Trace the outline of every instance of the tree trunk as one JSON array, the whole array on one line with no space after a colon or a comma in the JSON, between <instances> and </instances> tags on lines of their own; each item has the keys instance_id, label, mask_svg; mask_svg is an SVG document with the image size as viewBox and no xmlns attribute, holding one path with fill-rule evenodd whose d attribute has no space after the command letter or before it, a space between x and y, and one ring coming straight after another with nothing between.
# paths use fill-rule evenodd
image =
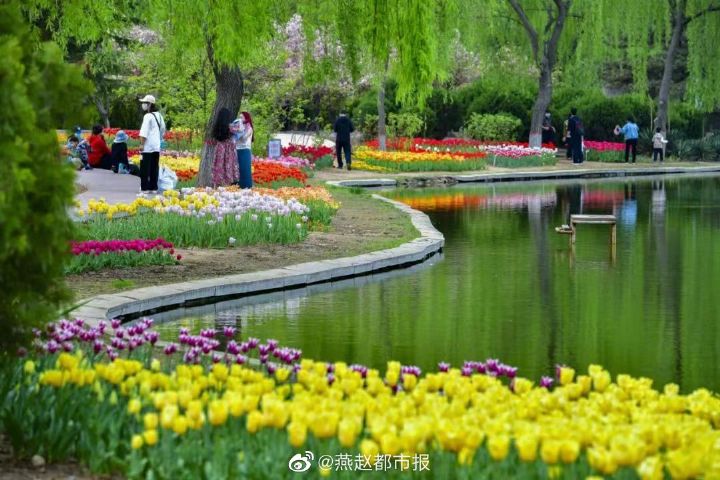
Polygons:
<instances>
[{"instance_id":1,"label":"tree trunk","mask_svg":"<svg viewBox=\"0 0 720 480\"><path fill-rule=\"evenodd\" d=\"M552 67L544 59L542 63L541 72L539 80L539 88L538 95L534 103L531 115L531 123L529 139L529 146L533 148L537 148L541 147L542 141L542 126L545 114L552 98Z\"/></svg>"},{"instance_id":2,"label":"tree trunk","mask_svg":"<svg viewBox=\"0 0 720 480\"><path fill-rule=\"evenodd\" d=\"M672 84L672 73L674 60L685 25L684 6L682 3L676 7L674 14L672 36L665 56L663 76L658 96L658 112L655 121L655 127L660 127L663 132L667 132L670 88Z\"/></svg>"},{"instance_id":3,"label":"tree trunk","mask_svg":"<svg viewBox=\"0 0 720 480\"><path fill-rule=\"evenodd\" d=\"M383 72L378 91L378 131L379 149L382 151L386 151L386 143L387 137L386 124L385 97L385 87L387 79L387 75L389 64L389 55L385 61L384 71Z\"/></svg>"},{"instance_id":4,"label":"tree trunk","mask_svg":"<svg viewBox=\"0 0 720 480\"><path fill-rule=\"evenodd\" d=\"M386 122L385 99L385 83L383 78L380 84L378 92L378 132L379 148L382 152L386 150L386 141L387 137L386 130Z\"/></svg>"},{"instance_id":5,"label":"tree trunk","mask_svg":"<svg viewBox=\"0 0 720 480\"><path fill-rule=\"evenodd\" d=\"M101 117L103 124L105 128L110 128L109 115L109 108L105 106L100 97L95 94L92 98Z\"/></svg>"},{"instance_id":6,"label":"tree trunk","mask_svg":"<svg viewBox=\"0 0 720 480\"><path fill-rule=\"evenodd\" d=\"M244 90L243 77L241 71L237 68L224 67L214 67L213 70L216 82L216 99L213 108L212 114L209 119L205 128L204 143L201 154L201 159L200 170L198 176L198 186L211 186L212 182L212 169L215 151L215 146L213 141L212 132L214 121L220 109L227 108L236 116L239 111Z\"/></svg>"}]
</instances>

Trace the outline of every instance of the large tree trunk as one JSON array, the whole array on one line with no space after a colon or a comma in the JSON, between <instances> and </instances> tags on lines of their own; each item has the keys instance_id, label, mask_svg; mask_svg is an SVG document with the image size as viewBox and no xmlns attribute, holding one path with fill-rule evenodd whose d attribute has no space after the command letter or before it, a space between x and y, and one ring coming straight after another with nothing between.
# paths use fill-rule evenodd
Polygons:
<instances>
[{"instance_id":1,"label":"large tree trunk","mask_svg":"<svg viewBox=\"0 0 720 480\"><path fill-rule=\"evenodd\" d=\"M198 186L211 186L212 182L212 169L215 151L215 145L213 141L212 132L214 121L220 109L227 108L236 116L239 111L244 90L243 76L239 68L222 67L214 67L213 70L216 82L216 98L212 113L206 125L204 137L204 143L201 154L200 170L198 176Z\"/></svg>"},{"instance_id":2,"label":"large tree trunk","mask_svg":"<svg viewBox=\"0 0 720 480\"><path fill-rule=\"evenodd\" d=\"M102 121L105 128L110 128L109 115L109 108L103 103L101 98L97 95L93 95L92 99L95 104L99 114L100 114Z\"/></svg>"},{"instance_id":3,"label":"large tree trunk","mask_svg":"<svg viewBox=\"0 0 720 480\"><path fill-rule=\"evenodd\" d=\"M658 96L658 109L657 116L655 120L655 127L660 127L662 131L667 132L670 88L672 84L672 75L674 60L685 25L684 2L681 2L676 8L674 14L672 36L665 57L663 75Z\"/></svg>"},{"instance_id":4,"label":"large tree trunk","mask_svg":"<svg viewBox=\"0 0 720 480\"><path fill-rule=\"evenodd\" d=\"M531 125L529 139L529 146L535 148L541 147L542 139L542 125L544 118L552 97L552 67L543 60L542 68L539 80L539 88L538 95L534 103L531 115Z\"/></svg>"},{"instance_id":5,"label":"large tree trunk","mask_svg":"<svg viewBox=\"0 0 720 480\"><path fill-rule=\"evenodd\" d=\"M385 84L384 77L379 86L377 103L378 109L378 134L379 148L382 152L386 150L386 141L387 137L386 130L386 122L385 99Z\"/></svg>"},{"instance_id":6,"label":"large tree trunk","mask_svg":"<svg viewBox=\"0 0 720 480\"><path fill-rule=\"evenodd\" d=\"M387 135L386 126L385 93L385 87L387 79L387 75L389 64L389 55L386 59L384 69L378 91L378 131L379 149L382 151L386 151L386 145Z\"/></svg>"},{"instance_id":7,"label":"large tree trunk","mask_svg":"<svg viewBox=\"0 0 720 480\"><path fill-rule=\"evenodd\" d=\"M537 31L531 22L519 0L508 0L519 19L529 38L533 53L533 57L540 70L538 95L532 109L529 142L530 147L540 148L541 144L543 119L552 97L552 75L557 59L557 53L561 36L569 9L571 8L572 0L554 0L556 16L549 5L547 10L548 16L545 31L552 31L550 37L540 45L540 38Z\"/></svg>"}]
</instances>

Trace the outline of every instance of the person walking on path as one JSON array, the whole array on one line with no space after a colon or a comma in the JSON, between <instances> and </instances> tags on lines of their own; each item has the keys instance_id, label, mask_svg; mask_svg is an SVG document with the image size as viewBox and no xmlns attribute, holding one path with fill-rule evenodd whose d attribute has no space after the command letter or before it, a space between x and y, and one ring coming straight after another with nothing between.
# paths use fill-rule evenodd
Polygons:
<instances>
[{"instance_id":1,"label":"person walking on path","mask_svg":"<svg viewBox=\"0 0 720 480\"><path fill-rule=\"evenodd\" d=\"M142 154L140 167L141 187L141 192L156 192L158 188L159 162L162 140L166 130L165 123L162 114L157 110L155 97L151 95L147 95L140 100L142 108L145 113L139 134L141 142L141 150Z\"/></svg>"},{"instance_id":2,"label":"person walking on path","mask_svg":"<svg viewBox=\"0 0 720 480\"><path fill-rule=\"evenodd\" d=\"M573 164L580 164L584 161L582 146L583 143L584 129L582 121L577 115L577 110L574 106L571 110L571 114L568 120L568 132L569 142Z\"/></svg>"},{"instance_id":3,"label":"person walking on path","mask_svg":"<svg viewBox=\"0 0 720 480\"><path fill-rule=\"evenodd\" d=\"M90 149L88 160L91 167L110 170L111 166L111 152L102 133L104 128L100 125L95 125L92 129L92 133L89 138L88 141Z\"/></svg>"},{"instance_id":4,"label":"person walking on path","mask_svg":"<svg viewBox=\"0 0 720 480\"><path fill-rule=\"evenodd\" d=\"M336 134L336 144L337 168L342 169L343 165L342 154L344 150L345 160L348 170L351 170L351 145L350 134L355 130L352 122L345 112L341 112L334 125L333 129Z\"/></svg>"},{"instance_id":5,"label":"person walking on path","mask_svg":"<svg viewBox=\"0 0 720 480\"><path fill-rule=\"evenodd\" d=\"M252 154L251 150L254 133L252 118L248 112L242 111L240 117L233 122L231 126L231 130L234 136L239 174L239 186L244 189L253 187L251 160L252 160Z\"/></svg>"},{"instance_id":6,"label":"person walking on path","mask_svg":"<svg viewBox=\"0 0 720 480\"><path fill-rule=\"evenodd\" d=\"M616 125L614 133L618 135L622 133L625 139L625 163L629 163L629 155L631 149L632 151L632 163L636 163L637 145L639 134L639 127L634 121L633 117L629 116L626 123L622 128Z\"/></svg>"},{"instance_id":7,"label":"person walking on path","mask_svg":"<svg viewBox=\"0 0 720 480\"><path fill-rule=\"evenodd\" d=\"M213 138L216 143L214 158L212 168L212 183L214 187L231 185L237 183L239 179L238 157L236 151L236 145L231 130L231 125L233 116L229 109L223 107L218 113L213 126Z\"/></svg>"},{"instance_id":8,"label":"person walking on path","mask_svg":"<svg viewBox=\"0 0 720 480\"><path fill-rule=\"evenodd\" d=\"M653 162L656 162L658 155L661 163L664 161L664 152L665 146L668 142L664 137L661 130L661 127L657 127L656 132L653 137Z\"/></svg>"}]
</instances>

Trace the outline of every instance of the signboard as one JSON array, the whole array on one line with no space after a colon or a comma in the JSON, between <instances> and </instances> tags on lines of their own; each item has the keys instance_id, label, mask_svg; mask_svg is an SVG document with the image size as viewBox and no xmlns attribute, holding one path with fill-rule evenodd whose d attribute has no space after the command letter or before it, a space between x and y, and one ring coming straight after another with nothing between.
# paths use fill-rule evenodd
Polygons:
<instances>
[{"instance_id":1,"label":"signboard","mask_svg":"<svg viewBox=\"0 0 720 480\"><path fill-rule=\"evenodd\" d=\"M278 158L282 156L282 145L280 139L270 139L268 143L268 158Z\"/></svg>"}]
</instances>

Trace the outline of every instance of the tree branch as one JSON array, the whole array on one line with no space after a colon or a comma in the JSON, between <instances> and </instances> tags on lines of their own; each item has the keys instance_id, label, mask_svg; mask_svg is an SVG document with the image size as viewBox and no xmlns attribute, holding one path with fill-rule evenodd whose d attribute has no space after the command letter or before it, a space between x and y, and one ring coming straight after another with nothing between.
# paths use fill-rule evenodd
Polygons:
<instances>
[{"instance_id":1,"label":"tree branch","mask_svg":"<svg viewBox=\"0 0 720 480\"><path fill-rule=\"evenodd\" d=\"M715 5L711 5L705 9L698 12L691 16L686 18L684 22L684 26L686 26L692 21L698 18L703 16L708 13L716 12L720 12L720 3Z\"/></svg>"},{"instance_id":2,"label":"tree branch","mask_svg":"<svg viewBox=\"0 0 720 480\"><path fill-rule=\"evenodd\" d=\"M538 34L521 6L519 5L518 0L508 0L508 1L518 16L529 37L533 53L533 56L536 64L538 64L539 49L538 40Z\"/></svg>"}]
</instances>

